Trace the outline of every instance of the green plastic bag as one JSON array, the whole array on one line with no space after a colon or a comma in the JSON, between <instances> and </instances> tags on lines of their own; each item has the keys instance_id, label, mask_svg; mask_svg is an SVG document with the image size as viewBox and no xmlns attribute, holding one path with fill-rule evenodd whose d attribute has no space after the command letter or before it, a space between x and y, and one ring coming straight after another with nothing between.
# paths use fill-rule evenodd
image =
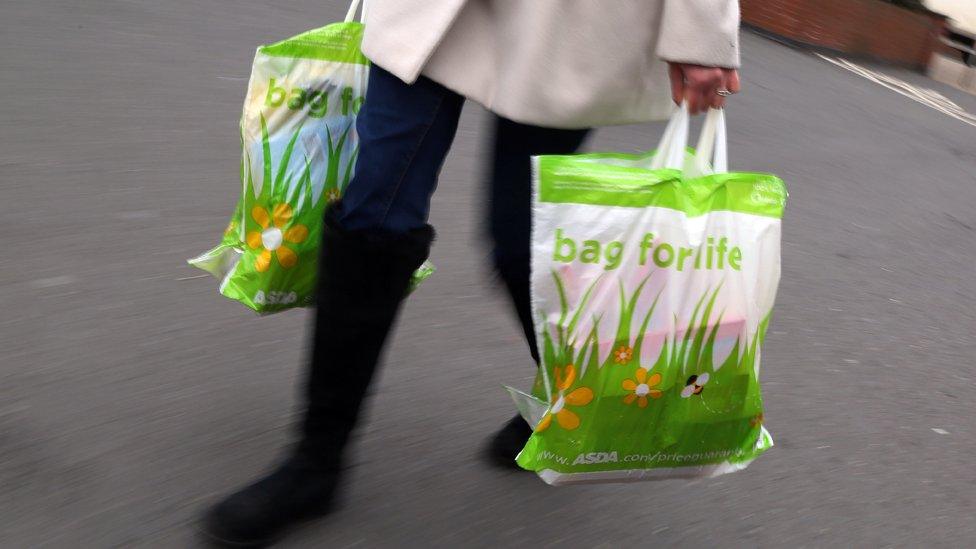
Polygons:
<instances>
[{"instance_id":1,"label":"green plastic bag","mask_svg":"<svg viewBox=\"0 0 976 549\"><path fill-rule=\"evenodd\" d=\"M655 155L600 154L535 157L533 163L535 185L532 286L541 367L530 395L510 388L520 412L535 430L516 461L551 484L713 476L741 469L773 444L764 422L758 374L761 349L780 277L780 227L787 192L781 179L764 173L727 173L723 111L708 113L697 152L686 148L689 116L683 108L673 119Z\"/></svg>"},{"instance_id":2,"label":"green plastic bag","mask_svg":"<svg viewBox=\"0 0 976 549\"><path fill-rule=\"evenodd\" d=\"M354 120L363 103L368 79L368 61L359 50L365 26L352 20L359 2L352 4L347 21L316 29L257 50L241 120L242 159L240 176L242 185L240 200L219 245L189 262L220 279L219 293L263 314L313 304L324 210L329 203L340 198L353 176L359 146ZM411 289L433 273L433 266L427 262L414 274Z\"/></svg>"}]
</instances>

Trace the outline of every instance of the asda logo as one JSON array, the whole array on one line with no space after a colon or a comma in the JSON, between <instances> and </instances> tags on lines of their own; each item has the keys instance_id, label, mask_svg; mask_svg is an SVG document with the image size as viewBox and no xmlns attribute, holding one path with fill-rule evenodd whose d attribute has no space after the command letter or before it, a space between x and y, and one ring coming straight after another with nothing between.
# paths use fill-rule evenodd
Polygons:
<instances>
[{"instance_id":1,"label":"asda logo","mask_svg":"<svg viewBox=\"0 0 976 549\"><path fill-rule=\"evenodd\" d=\"M331 84L320 90L309 88L288 88L279 86L275 78L270 78L265 103L265 107L276 108L284 106L291 110L299 111L307 108L309 116L313 118L321 118L325 116L331 107L342 115L347 116L358 113L365 99L364 97L355 97L353 89L347 86L337 93L333 93L337 88Z\"/></svg>"},{"instance_id":2,"label":"asda logo","mask_svg":"<svg viewBox=\"0 0 976 549\"><path fill-rule=\"evenodd\" d=\"M589 464L615 463L619 461L617 451L607 453L607 452L582 453L577 456L572 465Z\"/></svg>"},{"instance_id":3,"label":"asda logo","mask_svg":"<svg viewBox=\"0 0 976 549\"><path fill-rule=\"evenodd\" d=\"M295 304L297 300L297 296L295 292L274 291L270 291L266 293L262 290L259 290L255 295L253 299L254 303L258 305L290 305Z\"/></svg>"}]
</instances>

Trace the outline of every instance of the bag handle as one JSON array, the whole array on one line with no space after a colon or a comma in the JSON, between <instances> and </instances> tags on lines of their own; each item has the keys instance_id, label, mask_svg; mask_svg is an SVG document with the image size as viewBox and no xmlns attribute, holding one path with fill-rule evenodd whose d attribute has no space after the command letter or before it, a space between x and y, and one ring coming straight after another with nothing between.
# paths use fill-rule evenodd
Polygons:
<instances>
[{"instance_id":1,"label":"bag handle","mask_svg":"<svg viewBox=\"0 0 976 549\"><path fill-rule=\"evenodd\" d=\"M345 18L344 22L348 23L355 21L355 16L361 5L362 7L359 22L364 23L367 5L366 4L366 0L352 0L351 4Z\"/></svg>"},{"instance_id":2,"label":"bag handle","mask_svg":"<svg viewBox=\"0 0 976 549\"><path fill-rule=\"evenodd\" d=\"M695 161L692 168L699 174L724 173L728 172L727 132L724 109L710 109L706 115L696 149ZM651 169L667 169L685 170L685 152L688 142L690 122L690 115L686 101L674 111L657 148L657 153L651 163ZM712 161L711 167L707 164Z\"/></svg>"},{"instance_id":3,"label":"bag handle","mask_svg":"<svg viewBox=\"0 0 976 549\"><path fill-rule=\"evenodd\" d=\"M713 173L728 173L727 130L724 109L710 109L706 116L696 149L695 166L697 171L702 174ZM706 164L711 159L711 170Z\"/></svg>"},{"instance_id":4,"label":"bag handle","mask_svg":"<svg viewBox=\"0 0 976 549\"><path fill-rule=\"evenodd\" d=\"M681 104L674 112L668 124L656 149L657 153L651 163L651 169L662 169L666 168L682 170L683 166L684 150L688 140L690 117L686 102Z\"/></svg>"}]
</instances>

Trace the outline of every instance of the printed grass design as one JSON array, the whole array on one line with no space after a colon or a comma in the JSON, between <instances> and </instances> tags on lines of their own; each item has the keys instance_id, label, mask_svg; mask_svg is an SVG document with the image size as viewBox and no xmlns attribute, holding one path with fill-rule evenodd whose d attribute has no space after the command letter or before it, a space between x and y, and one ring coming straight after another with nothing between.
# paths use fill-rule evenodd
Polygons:
<instances>
[{"instance_id":1,"label":"printed grass design","mask_svg":"<svg viewBox=\"0 0 976 549\"><path fill-rule=\"evenodd\" d=\"M294 218L288 214L286 222L294 222L295 226L317 227L328 203L339 198L353 176L358 147L343 163L341 158L343 149L354 125L350 122L337 137L326 127L327 141L324 145L327 163L321 195L315 201L312 183L311 163L308 158L304 158L304 167L298 172L290 168L298 140L302 133L303 125L299 125L292 134L275 167L266 119L261 116L262 145L262 183L260 192L255 192L253 176L249 170L245 169L247 207L240 213L249 236L247 244L261 254L256 259L259 273L267 270L267 241L264 246L258 246L260 238L250 236L259 233L285 229L280 223L271 228L261 221L266 217L262 212L286 211L294 213ZM293 266L299 259L289 256L287 267ZM299 178L297 185L293 185L296 174ZM276 238L270 238L273 247ZM245 164L251 165L248 157Z\"/></svg>"},{"instance_id":2,"label":"printed grass design","mask_svg":"<svg viewBox=\"0 0 976 549\"><path fill-rule=\"evenodd\" d=\"M288 203L304 216L305 212L321 213L328 202L336 198L345 190L353 176L359 149L358 144L343 164L342 159L342 151L353 129L353 122L349 123L342 132L335 136L330 128L326 127L325 155L327 162L321 194L318 201L313 202L314 197L311 176L311 165L307 157L297 186L292 185L294 173L289 171L295 147L303 129L302 124L294 131L279 160L276 173L266 120L262 115L261 120L262 142L262 157L263 182L260 193L255 194L253 177L247 169L246 180L250 202L267 206L268 201L280 201ZM250 166L249 157L246 164Z\"/></svg>"},{"instance_id":3,"label":"printed grass design","mask_svg":"<svg viewBox=\"0 0 976 549\"><path fill-rule=\"evenodd\" d=\"M628 299L623 283L619 283L619 294L621 302L621 310L613 350L626 349L626 360L621 360L613 353L601 361L599 350L599 328L602 316L594 315L591 329L584 335L581 342L577 331L584 312L592 296L593 290L603 277L596 278L586 289L575 307L570 307L564 283L558 273L553 270L552 275L560 299L560 318L555 327L555 334L551 334L548 325L543 330L543 362L546 367L541 369L541 377L537 382L534 392L537 396L544 387L546 392L551 392L548 371L555 367L573 364L580 368L580 379L587 379L595 375L599 369L613 363L630 364L639 358L644 339L661 293L655 297L653 303L642 319L641 328L635 342L630 341L632 320L635 314L638 300L651 275L644 278Z\"/></svg>"},{"instance_id":4,"label":"printed grass design","mask_svg":"<svg viewBox=\"0 0 976 549\"><path fill-rule=\"evenodd\" d=\"M620 405L627 396L624 388L643 375L656 382L655 393L661 391L663 397L649 406L701 406L706 413L728 413L741 408L755 409L752 415L762 412L755 368L759 344L765 334L768 318L762 322L756 334L744 342L740 334L726 357L715 365L715 345L725 312L715 310L723 285L705 290L695 304L691 316L680 330L675 314L673 328L663 342L655 360L641 363L642 351L663 291L659 291L645 311L638 304L653 273L645 277L629 295L622 282L618 282L619 316L611 350L606 356L601 356L599 333L602 316L594 313L589 331L579 332L581 320L591 307L595 289L603 276L591 282L574 305L569 303L565 282L553 271L552 276L559 296L560 312L557 323L545 326L542 332L543 364L533 390L534 395L544 400L555 391L550 378L557 369L573 364L579 373L575 386L593 387L597 398L596 404L580 411L583 422L590 416L611 411L611 407ZM639 321L639 329L633 334L634 323ZM687 391L690 379L692 387Z\"/></svg>"},{"instance_id":5,"label":"printed grass design","mask_svg":"<svg viewBox=\"0 0 976 549\"><path fill-rule=\"evenodd\" d=\"M709 291L705 292L696 304L684 332L684 336L679 343L676 332L670 340L665 340L661 354L656 365L662 365L666 363L666 367L686 376L713 370L713 359L714 345L723 314L719 314L709 331L709 323L715 303L721 289L721 283L712 293L709 299ZM737 357L738 339L733 350ZM677 318L675 314L675 323L677 326ZM702 305L706 306L702 312Z\"/></svg>"},{"instance_id":6,"label":"printed grass design","mask_svg":"<svg viewBox=\"0 0 976 549\"><path fill-rule=\"evenodd\" d=\"M294 150L302 129L301 123L293 133L278 163L277 173L275 173L268 129L265 117L260 118L262 137L262 185L259 193L255 195L253 176L249 170L247 174L248 203L268 207L272 199L287 203L296 209L301 210L311 202L311 166L306 157L299 185L293 187L292 183L294 174L288 170ZM248 157L248 165L250 165L249 153L245 152ZM300 195L296 196L295 191L301 191ZM290 189L292 196L287 196Z\"/></svg>"},{"instance_id":7,"label":"printed grass design","mask_svg":"<svg viewBox=\"0 0 976 549\"><path fill-rule=\"evenodd\" d=\"M328 162L323 192L328 202L338 200L347 187L352 177L356 160L358 156L359 148L358 144L348 159L342 172L342 176L340 180L341 152L353 128L354 123L350 123L339 136L338 140L334 140L331 129L326 127Z\"/></svg>"},{"instance_id":8,"label":"printed grass design","mask_svg":"<svg viewBox=\"0 0 976 549\"><path fill-rule=\"evenodd\" d=\"M594 348L598 341L599 318L594 318L591 330L579 341L578 327L583 313L595 287L602 277L598 277L588 286L577 305L571 309L569 305L564 283L558 273L553 271L552 276L557 288L560 302L560 318L555 327L555 334L551 333L548 324L543 320L543 367L539 371L539 375L533 388L533 395L547 401L554 390L550 380L550 373L555 373L555 369L572 364L582 369L580 377L584 376L588 366L598 359L598 349Z\"/></svg>"}]
</instances>

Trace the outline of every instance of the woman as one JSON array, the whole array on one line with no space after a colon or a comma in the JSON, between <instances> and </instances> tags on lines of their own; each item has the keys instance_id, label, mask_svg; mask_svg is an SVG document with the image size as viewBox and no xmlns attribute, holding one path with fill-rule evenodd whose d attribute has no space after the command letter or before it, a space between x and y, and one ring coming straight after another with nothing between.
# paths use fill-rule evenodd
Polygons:
<instances>
[{"instance_id":1,"label":"woman","mask_svg":"<svg viewBox=\"0 0 976 549\"><path fill-rule=\"evenodd\" d=\"M574 153L594 126L641 122L668 117L674 102L687 101L693 114L722 105L726 96L738 90L738 0L372 0L368 14L363 50L373 62L366 101L357 121L361 147L355 175L343 200L326 213L313 349L306 389L307 403L299 444L275 471L219 503L207 516L206 531L216 539L237 544L265 543L293 522L326 513L338 482L342 453L359 413L360 406L413 271L427 258L434 232L427 223L429 204L441 165L451 145L465 98L480 102L495 114L495 145L488 184L491 190L490 225L496 269L509 291L536 361L529 301L530 155ZM495 436L489 448L494 458L510 465L530 434L530 428L516 417Z\"/></svg>"}]
</instances>

